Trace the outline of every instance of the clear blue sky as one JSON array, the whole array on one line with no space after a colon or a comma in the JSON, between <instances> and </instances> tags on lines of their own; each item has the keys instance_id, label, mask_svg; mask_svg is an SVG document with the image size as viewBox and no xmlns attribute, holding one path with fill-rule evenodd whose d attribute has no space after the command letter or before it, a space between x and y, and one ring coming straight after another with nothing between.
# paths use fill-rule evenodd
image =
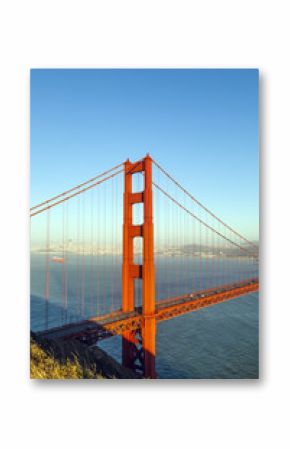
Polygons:
<instances>
[{"instance_id":1,"label":"clear blue sky","mask_svg":"<svg viewBox=\"0 0 290 449\"><path fill-rule=\"evenodd\" d=\"M133 160L142 157L147 151L194 195L221 218L253 241L258 239L258 208L259 196L258 151L259 139L258 104L258 71L253 69L231 70L41 70L31 70L31 201L32 205L89 178L129 157Z\"/></svg>"}]
</instances>

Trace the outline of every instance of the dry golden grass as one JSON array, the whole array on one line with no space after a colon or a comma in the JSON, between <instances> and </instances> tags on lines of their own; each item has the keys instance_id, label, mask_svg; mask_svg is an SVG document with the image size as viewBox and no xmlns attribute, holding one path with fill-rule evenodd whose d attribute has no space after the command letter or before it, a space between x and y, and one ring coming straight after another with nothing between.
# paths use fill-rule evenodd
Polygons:
<instances>
[{"instance_id":1,"label":"dry golden grass","mask_svg":"<svg viewBox=\"0 0 290 449\"><path fill-rule=\"evenodd\" d=\"M65 363L61 363L54 358L52 354L46 352L31 338L31 352L30 375L31 379L98 379L103 378L96 370L95 365L90 368L82 367L76 357L75 357L73 361L67 359Z\"/></svg>"}]
</instances>

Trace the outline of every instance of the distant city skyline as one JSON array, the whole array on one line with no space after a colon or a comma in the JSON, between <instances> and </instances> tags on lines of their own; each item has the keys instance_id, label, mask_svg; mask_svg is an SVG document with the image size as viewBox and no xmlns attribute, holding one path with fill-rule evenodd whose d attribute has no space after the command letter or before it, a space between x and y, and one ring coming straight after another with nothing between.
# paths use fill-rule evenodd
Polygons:
<instances>
[{"instance_id":1,"label":"distant city skyline","mask_svg":"<svg viewBox=\"0 0 290 449\"><path fill-rule=\"evenodd\" d=\"M133 160L140 158L148 152L165 167L194 195L221 218L251 240L259 240L259 198L258 147L259 143L258 106L258 70L236 70L31 70L31 203L35 204L89 178L129 157Z\"/></svg>"},{"instance_id":2,"label":"distant city skyline","mask_svg":"<svg viewBox=\"0 0 290 449\"><path fill-rule=\"evenodd\" d=\"M64 256L65 260L69 254L88 256L92 256L117 255L122 256L122 245L120 244L114 246L110 245L104 246L99 246L88 241L82 242L72 241L71 238L69 242L65 241L64 244L51 240L49 249L48 249L40 244L39 245L35 244L31 247L31 253L34 254L48 254L47 253ZM241 253L237 247L230 247L225 244L215 248L210 245L199 244L169 245L169 246L165 244L155 247L155 255L163 255L175 257L176 256L202 257L223 256L232 256L249 258L249 253ZM142 254L142 248L137 246L134 253L139 255ZM253 252L251 246L248 251L252 252L253 257L257 257L259 252ZM246 244L244 248L248 248Z\"/></svg>"}]
</instances>

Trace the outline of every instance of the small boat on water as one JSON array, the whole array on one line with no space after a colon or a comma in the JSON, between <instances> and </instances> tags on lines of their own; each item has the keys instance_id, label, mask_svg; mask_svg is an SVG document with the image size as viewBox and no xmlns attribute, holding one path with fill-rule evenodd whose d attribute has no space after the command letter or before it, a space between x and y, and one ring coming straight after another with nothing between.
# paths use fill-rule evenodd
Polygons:
<instances>
[{"instance_id":1,"label":"small boat on water","mask_svg":"<svg viewBox=\"0 0 290 449\"><path fill-rule=\"evenodd\" d=\"M58 263L64 263L64 259L65 258L61 257L54 256L52 259L53 262Z\"/></svg>"}]
</instances>

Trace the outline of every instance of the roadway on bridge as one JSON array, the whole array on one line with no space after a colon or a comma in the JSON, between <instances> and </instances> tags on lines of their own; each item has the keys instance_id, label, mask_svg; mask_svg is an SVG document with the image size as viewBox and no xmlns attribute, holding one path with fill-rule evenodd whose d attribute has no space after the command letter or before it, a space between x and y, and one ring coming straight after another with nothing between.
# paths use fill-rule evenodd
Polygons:
<instances>
[{"instance_id":1,"label":"roadway on bridge","mask_svg":"<svg viewBox=\"0 0 290 449\"><path fill-rule=\"evenodd\" d=\"M121 310L106 315L88 318L89 319L40 332L37 335L47 338L61 340L74 339L78 339L91 344L108 337L120 334L128 330L135 330L141 327L143 318L141 308L136 308L133 312L125 313ZM259 290L259 282L257 278L250 279L192 293L177 297L156 301L156 307L155 316L157 323L166 320L188 313L242 296L248 294L253 293Z\"/></svg>"}]
</instances>

